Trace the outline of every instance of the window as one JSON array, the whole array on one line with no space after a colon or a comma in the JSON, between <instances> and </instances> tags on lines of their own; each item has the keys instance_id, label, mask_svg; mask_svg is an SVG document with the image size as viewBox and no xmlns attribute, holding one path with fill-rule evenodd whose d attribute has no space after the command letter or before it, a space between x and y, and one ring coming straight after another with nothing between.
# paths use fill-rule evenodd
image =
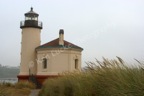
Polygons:
<instances>
[{"instance_id":1,"label":"window","mask_svg":"<svg viewBox=\"0 0 144 96\"><path fill-rule=\"evenodd\" d=\"M43 68L46 69L47 67L47 59L45 57L43 60Z\"/></svg>"},{"instance_id":2,"label":"window","mask_svg":"<svg viewBox=\"0 0 144 96\"><path fill-rule=\"evenodd\" d=\"M75 59L75 69L78 69L78 59Z\"/></svg>"},{"instance_id":3,"label":"window","mask_svg":"<svg viewBox=\"0 0 144 96\"><path fill-rule=\"evenodd\" d=\"M31 17L25 17L25 20L31 20Z\"/></svg>"},{"instance_id":4,"label":"window","mask_svg":"<svg viewBox=\"0 0 144 96\"><path fill-rule=\"evenodd\" d=\"M37 21L39 19L36 17L32 17L32 21L33 20Z\"/></svg>"},{"instance_id":5,"label":"window","mask_svg":"<svg viewBox=\"0 0 144 96\"><path fill-rule=\"evenodd\" d=\"M35 20L38 21L38 19L39 18L35 17Z\"/></svg>"}]
</instances>

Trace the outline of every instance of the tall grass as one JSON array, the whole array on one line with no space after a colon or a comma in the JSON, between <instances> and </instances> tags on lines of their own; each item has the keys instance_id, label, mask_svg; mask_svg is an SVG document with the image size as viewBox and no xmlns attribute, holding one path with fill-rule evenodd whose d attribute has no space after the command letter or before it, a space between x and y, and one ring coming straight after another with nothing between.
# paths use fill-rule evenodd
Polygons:
<instances>
[{"instance_id":1,"label":"tall grass","mask_svg":"<svg viewBox=\"0 0 144 96\"><path fill-rule=\"evenodd\" d=\"M8 83L2 82L4 83L0 83L0 96L28 96L30 93L32 88L33 90L35 87L36 86L32 83L28 82L19 82L15 84Z\"/></svg>"},{"instance_id":2,"label":"tall grass","mask_svg":"<svg viewBox=\"0 0 144 96\"><path fill-rule=\"evenodd\" d=\"M103 58L103 61L96 60L96 62L87 62L87 66L86 70L81 72L65 73L63 77L60 77L56 79L48 79L45 83L42 89L39 94L39 96L144 96L144 70L142 66L136 67L129 67L125 65L127 65L121 58L117 57L117 60L110 60Z\"/></svg>"}]
</instances>

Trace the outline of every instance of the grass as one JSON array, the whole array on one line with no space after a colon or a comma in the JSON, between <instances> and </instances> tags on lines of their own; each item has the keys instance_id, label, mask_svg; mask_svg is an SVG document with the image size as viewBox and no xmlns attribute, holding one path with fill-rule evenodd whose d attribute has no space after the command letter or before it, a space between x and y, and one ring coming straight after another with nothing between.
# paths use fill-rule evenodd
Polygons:
<instances>
[{"instance_id":1,"label":"grass","mask_svg":"<svg viewBox=\"0 0 144 96\"><path fill-rule=\"evenodd\" d=\"M54 79L50 79L46 80L42 89L39 94L39 96L144 96L144 70L141 64L139 67L129 67L125 65L127 65L121 58L117 57L117 60L110 60L103 58L103 61L96 60L96 62L87 62L87 68L83 71L82 72L78 71L71 73L68 72L63 74L65 76Z\"/></svg>"},{"instance_id":2,"label":"grass","mask_svg":"<svg viewBox=\"0 0 144 96\"><path fill-rule=\"evenodd\" d=\"M35 87L33 83L27 82L19 82L15 84L7 83L0 83L0 96L28 96L30 93L31 89L34 89Z\"/></svg>"}]
</instances>

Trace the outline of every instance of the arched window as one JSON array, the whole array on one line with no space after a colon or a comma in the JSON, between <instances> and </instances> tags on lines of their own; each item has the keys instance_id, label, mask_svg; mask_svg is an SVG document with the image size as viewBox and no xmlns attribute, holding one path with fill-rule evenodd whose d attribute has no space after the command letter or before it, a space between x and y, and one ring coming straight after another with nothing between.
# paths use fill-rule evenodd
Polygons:
<instances>
[{"instance_id":1,"label":"arched window","mask_svg":"<svg viewBox=\"0 0 144 96\"><path fill-rule=\"evenodd\" d=\"M47 59L45 57L43 60L43 68L46 69L47 67Z\"/></svg>"},{"instance_id":2,"label":"arched window","mask_svg":"<svg viewBox=\"0 0 144 96\"><path fill-rule=\"evenodd\" d=\"M78 59L75 59L75 69L78 69Z\"/></svg>"}]
</instances>

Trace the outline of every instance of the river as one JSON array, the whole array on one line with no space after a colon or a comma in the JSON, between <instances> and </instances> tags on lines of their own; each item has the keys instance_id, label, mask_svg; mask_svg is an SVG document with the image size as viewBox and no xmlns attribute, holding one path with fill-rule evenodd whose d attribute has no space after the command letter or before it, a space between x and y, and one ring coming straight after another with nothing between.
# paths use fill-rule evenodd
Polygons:
<instances>
[{"instance_id":1,"label":"river","mask_svg":"<svg viewBox=\"0 0 144 96\"><path fill-rule=\"evenodd\" d=\"M0 78L0 83L6 82L11 83L13 84L18 82L18 79L16 78Z\"/></svg>"}]
</instances>

